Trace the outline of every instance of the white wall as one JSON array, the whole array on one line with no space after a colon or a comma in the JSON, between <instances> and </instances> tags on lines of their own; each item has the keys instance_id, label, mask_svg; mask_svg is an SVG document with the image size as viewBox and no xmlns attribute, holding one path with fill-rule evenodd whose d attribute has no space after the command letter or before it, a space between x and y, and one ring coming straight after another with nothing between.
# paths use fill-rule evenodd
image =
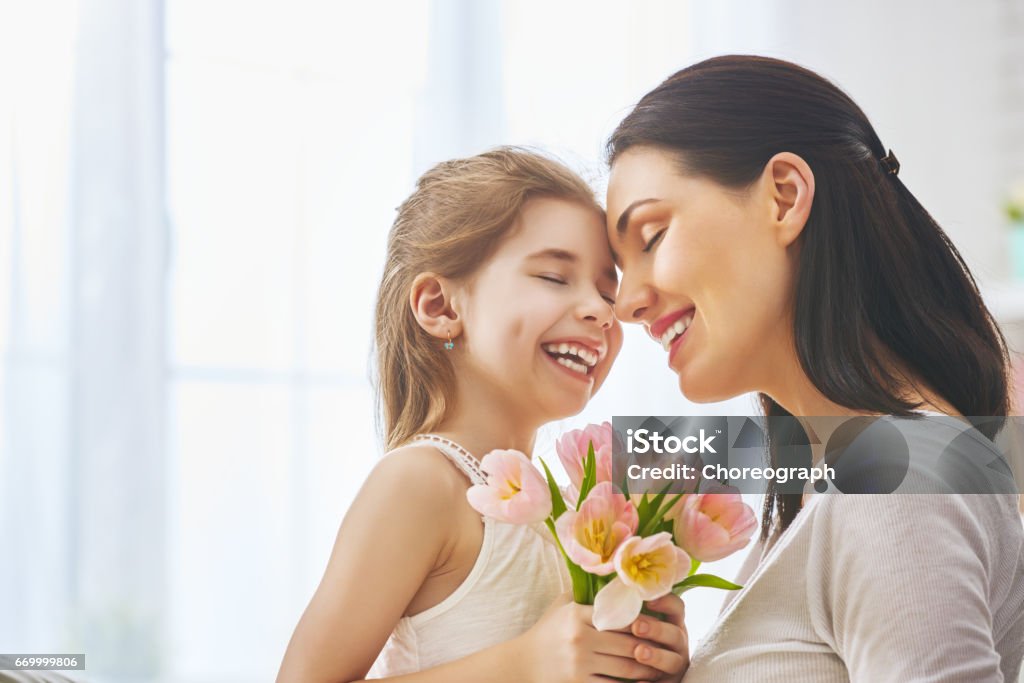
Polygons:
<instances>
[{"instance_id":1,"label":"white wall","mask_svg":"<svg viewBox=\"0 0 1024 683\"><path fill-rule=\"evenodd\" d=\"M1013 2L940 0L862 0L858 2L817 2L813 0L720 0L693 2L692 39L695 59L728 52L765 54L798 62L835 81L867 112L884 145L892 148L902 164L900 177L951 236L975 274L987 280L1007 276L1006 229L999 210L1012 157L1019 169L1023 153L1020 130L1024 112L1020 99L1012 103L1006 100L1008 69L1021 70L1008 64L1010 48L1020 55L1021 33L1012 31ZM1017 122L1016 138L1006 131L1011 118Z\"/></svg>"}]
</instances>

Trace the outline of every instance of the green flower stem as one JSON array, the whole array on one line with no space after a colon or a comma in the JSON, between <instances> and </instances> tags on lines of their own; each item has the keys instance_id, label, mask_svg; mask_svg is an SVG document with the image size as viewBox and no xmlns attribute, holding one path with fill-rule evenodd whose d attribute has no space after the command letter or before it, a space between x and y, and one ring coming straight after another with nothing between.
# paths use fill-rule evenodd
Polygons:
<instances>
[{"instance_id":1,"label":"green flower stem","mask_svg":"<svg viewBox=\"0 0 1024 683\"><path fill-rule=\"evenodd\" d=\"M589 575L585 572L569 558L561 543L556 531L554 520L549 516L545 521L546 525L553 537L557 546L568 565L573 586L573 600L578 604L592 604L593 600L590 594L590 586Z\"/></svg>"}]
</instances>

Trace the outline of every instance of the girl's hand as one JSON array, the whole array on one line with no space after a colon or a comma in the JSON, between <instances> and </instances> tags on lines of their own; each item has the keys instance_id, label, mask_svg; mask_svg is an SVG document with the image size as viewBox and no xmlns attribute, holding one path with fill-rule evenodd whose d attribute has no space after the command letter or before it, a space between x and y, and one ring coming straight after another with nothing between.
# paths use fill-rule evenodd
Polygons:
<instances>
[{"instance_id":1,"label":"girl's hand","mask_svg":"<svg viewBox=\"0 0 1024 683\"><path fill-rule=\"evenodd\" d=\"M638 662L657 669L660 674L651 680L662 682L679 682L690 664L688 637L684 621L685 610L683 600L671 593L663 597L646 603L648 609L665 616L664 622L652 616L641 615L630 625L630 632L648 642L637 645L634 652L634 656Z\"/></svg>"},{"instance_id":2,"label":"girl's hand","mask_svg":"<svg viewBox=\"0 0 1024 683\"><path fill-rule=\"evenodd\" d=\"M516 639L524 679L530 683L607 683L607 676L636 680L661 680L665 670L635 660L634 653L641 647L651 647L648 642L627 632L596 630L592 623L593 607L571 603L569 594L565 594L558 599L533 627ZM667 657L674 654L651 648L658 656L652 657L652 662L663 663L662 653ZM652 636L649 641L657 642Z\"/></svg>"}]
</instances>

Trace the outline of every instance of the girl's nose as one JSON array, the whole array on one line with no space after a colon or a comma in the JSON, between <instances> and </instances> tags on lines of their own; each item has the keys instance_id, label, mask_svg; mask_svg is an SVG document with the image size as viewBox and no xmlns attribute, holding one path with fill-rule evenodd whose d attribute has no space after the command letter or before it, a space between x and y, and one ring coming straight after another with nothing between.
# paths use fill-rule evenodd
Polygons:
<instances>
[{"instance_id":1,"label":"girl's nose","mask_svg":"<svg viewBox=\"0 0 1024 683\"><path fill-rule=\"evenodd\" d=\"M614 322L615 317L611 305L599 296L597 302L588 302L585 306L583 312L583 319L597 322L602 328L606 330L610 328Z\"/></svg>"}]
</instances>

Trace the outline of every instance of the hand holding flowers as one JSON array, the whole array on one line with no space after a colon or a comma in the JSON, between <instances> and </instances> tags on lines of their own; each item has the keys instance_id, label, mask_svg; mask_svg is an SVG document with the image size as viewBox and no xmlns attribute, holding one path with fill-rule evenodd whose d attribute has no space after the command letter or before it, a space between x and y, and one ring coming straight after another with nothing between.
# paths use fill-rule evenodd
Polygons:
<instances>
[{"instance_id":1,"label":"hand holding flowers","mask_svg":"<svg viewBox=\"0 0 1024 683\"><path fill-rule=\"evenodd\" d=\"M668 488L657 495L629 498L612 484L612 449L614 433L609 422L564 434L557 442L557 453L573 485L564 497L544 462L545 479L524 454L514 451L492 451L481 461L489 481L471 488L467 494L470 504L481 513L501 521L520 524L543 521L554 536L566 560L573 583L573 596L576 603L593 605L593 625L600 630L625 629L639 617L644 603L700 586L737 590L742 587L712 575L695 573L701 562L722 559L746 545L757 526L754 514L736 492L667 494Z\"/></svg>"}]
</instances>

